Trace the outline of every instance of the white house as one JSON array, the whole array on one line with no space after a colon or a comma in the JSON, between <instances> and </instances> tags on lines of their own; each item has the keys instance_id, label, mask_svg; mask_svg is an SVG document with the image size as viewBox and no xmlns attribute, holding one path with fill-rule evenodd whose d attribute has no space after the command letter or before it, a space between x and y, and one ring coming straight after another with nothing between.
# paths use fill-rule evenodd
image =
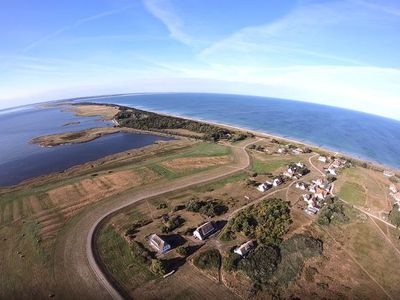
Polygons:
<instances>
[{"instance_id":1,"label":"white house","mask_svg":"<svg viewBox=\"0 0 400 300\"><path fill-rule=\"evenodd\" d=\"M275 187L281 185L283 183L281 179L279 178L275 178L273 181L273 186Z\"/></svg>"},{"instance_id":2,"label":"white house","mask_svg":"<svg viewBox=\"0 0 400 300\"><path fill-rule=\"evenodd\" d=\"M272 185L271 185L267 183L263 183L261 184L256 188L260 191L263 192L264 192L270 189Z\"/></svg>"},{"instance_id":3,"label":"white house","mask_svg":"<svg viewBox=\"0 0 400 300\"><path fill-rule=\"evenodd\" d=\"M321 200L323 200L327 197L329 193L325 190L318 187L316 190L315 195L314 193L315 197L316 197Z\"/></svg>"},{"instance_id":4,"label":"white house","mask_svg":"<svg viewBox=\"0 0 400 300\"><path fill-rule=\"evenodd\" d=\"M383 172L384 176L389 177L393 177L395 175L393 171L387 170L386 170Z\"/></svg>"},{"instance_id":5,"label":"white house","mask_svg":"<svg viewBox=\"0 0 400 300\"><path fill-rule=\"evenodd\" d=\"M315 215L319 210L319 209L312 207L307 207L305 210L306 213L310 215Z\"/></svg>"},{"instance_id":6,"label":"white house","mask_svg":"<svg viewBox=\"0 0 400 300\"><path fill-rule=\"evenodd\" d=\"M234 253L239 254L237 255L243 256L247 255L255 246L254 242L250 240L250 241L247 242L243 244L235 249L234 248Z\"/></svg>"},{"instance_id":7,"label":"white house","mask_svg":"<svg viewBox=\"0 0 400 300\"><path fill-rule=\"evenodd\" d=\"M301 155L300 154L304 153L303 149L299 148L294 149L292 150L293 154L297 155Z\"/></svg>"},{"instance_id":8,"label":"white house","mask_svg":"<svg viewBox=\"0 0 400 300\"><path fill-rule=\"evenodd\" d=\"M280 154L284 154L288 151L284 148L280 148L276 151Z\"/></svg>"},{"instance_id":9,"label":"white house","mask_svg":"<svg viewBox=\"0 0 400 300\"><path fill-rule=\"evenodd\" d=\"M296 166L300 168L303 168L305 166L302 162L298 162L297 164L296 162Z\"/></svg>"},{"instance_id":10,"label":"white house","mask_svg":"<svg viewBox=\"0 0 400 300\"><path fill-rule=\"evenodd\" d=\"M329 167L327 170L327 174L328 173L332 175L337 176L336 170L337 169L333 167Z\"/></svg>"},{"instance_id":11,"label":"white house","mask_svg":"<svg viewBox=\"0 0 400 300\"><path fill-rule=\"evenodd\" d=\"M212 221L211 221L204 224L199 227L193 232L193 236L198 239L200 240L204 240L205 239L209 236L216 230Z\"/></svg>"},{"instance_id":12,"label":"white house","mask_svg":"<svg viewBox=\"0 0 400 300\"><path fill-rule=\"evenodd\" d=\"M320 161L324 163L328 162L327 161L327 157L325 156L319 156L318 161Z\"/></svg>"},{"instance_id":13,"label":"white house","mask_svg":"<svg viewBox=\"0 0 400 300\"><path fill-rule=\"evenodd\" d=\"M306 189L306 185L302 182L297 182L295 187L299 189L304 190Z\"/></svg>"},{"instance_id":14,"label":"white house","mask_svg":"<svg viewBox=\"0 0 400 300\"><path fill-rule=\"evenodd\" d=\"M392 193L396 194L398 191L395 185L393 184L391 184L389 188L389 189Z\"/></svg>"},{"instance_id":15,"label":"white house","mask_svg":"<svg viewBox=\"0 0 400 300\"><path fill-rule=\"evenodd\" d=\"M171 249L171 246L162 238L156 234L152 234L149 238L149 242L152 247L156 249L159 253L164 253Z\"/></svg>"}]
</instances>

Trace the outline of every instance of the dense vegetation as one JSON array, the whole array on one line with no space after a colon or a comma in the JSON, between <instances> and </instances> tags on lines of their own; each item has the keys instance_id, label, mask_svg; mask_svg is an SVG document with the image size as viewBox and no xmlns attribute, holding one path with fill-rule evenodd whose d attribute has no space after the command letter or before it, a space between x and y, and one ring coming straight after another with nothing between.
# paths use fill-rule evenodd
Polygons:
<instances>
[{"instance_id":1,"label":"dense vegetation","mask_svg":"<svg viewBox=\"0 0 400 300\"><path fill-rule=\"evenodd\" d=\"M185 219L178 215L179 216L174 216L170 218L164 222L161 228L161 232L164 233L168 233L180 227L185 223Z\"/></svg>"},{"instance_id":2,"label":"dense vegetation","mask_svg":"<svg viewBox=\"0 0 400 300\"><path fill-rule=\"evenodd\" d=\"M144 130L157 130L155 131L173 129L185 129L197 133L204 134L204 139L209 140L217 141L224 138L234 138L238 140L246 138L246 136L239 135L239 136L234 135L230 130L209 124L191 120L170 116L162 115L131 108L121 107L120 111L115 117L121 126Z\"/></svg>"},{"instance_id":3,"label":"dense vegetation","mask_svg":"<svg viewBox=\"0 0 400 300\"><path fill-rule=\"evenodd\" d=\"M321 210L320 209L318 220L318 224L323 225L328 225L334 222L335 223L344 223L348 221L349 219L346 215L343 203L342 203L336 198L331 197L333 198L326 199L325 204Z\"/></svg>"},{"instance_id":4,"label":"dense vegetation","mask_svg":"<svg viewBox=\"0 0 400 300\"><path fill-rule=\"evenodd\" d=\"M218 250L216 249L211 249L203 252L199 254L195 257L193 261L194 265L200 268L201 269L219 269L221 265L221 256Z\"/></svg>"},{"instance_id":5,"label":"dense vegetation","mask_svg":"<svg viewBox=\"0 0 400 300\"><path fill-rule=\"evenodd\" d=\"M288 202L283 201L280 199L273 198L275 199L266 199L256 206L250 207L239 212L229 223L222 236L222 239L227 239L234 236L236 234L241 234L249 238L256 239L263 244L279 244L282 236L288 231L289 226L292 222L290 214L290 210Z\"/></svg>"},{"instance_id":6,"label":"dense vegetation","mask_svg":"<svg viewBox=\"0 0 400 300\"><path fill-rule=\"evenodd\" d=\"M196 199L192 199L186 206L186 210L193 212L198 212L209 217L212 217L221 215L227 212L229 208L220 201L216 200L212 200L204 201Z\"/></svg>"},{"instance_id":7,"label":"dense vegetation","mask_svg":"<svg viewBox=\"0 0 400 300\"><path fill-rule=\"evenodd\" d=\"M394 225L398 227L400 227L400 213L398 204L395 204L390 212L388 217L389 217L390 222Z\"/></svg>"},{"instance_id":8,"label":"dense vegetation","mask_svg":"<svg viewBox=\"0 0 400 300\"><path fill-rule=\"evenodd\" d=\"M279 246L261 245L254 250L245 258L240 257L231 251L223 257L223 269L228 272L237 271L243 272L251 279L253 286L259 289L264 287L274 291L274 293L280 288L284 288L300 276L304 267L306 260L315 257L322 255L323 248L323 244L321 240L301 234L298 234L282 242Z\"/></svg>"}]
</instances>

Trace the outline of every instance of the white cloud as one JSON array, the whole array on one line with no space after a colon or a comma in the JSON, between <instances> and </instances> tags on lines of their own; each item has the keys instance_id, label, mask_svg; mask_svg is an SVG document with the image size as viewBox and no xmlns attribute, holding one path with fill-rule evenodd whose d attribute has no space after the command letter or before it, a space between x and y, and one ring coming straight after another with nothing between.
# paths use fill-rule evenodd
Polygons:
<instances>
[{"instance_id":1,"label":"white cloud","mask_svg":"<svg viewBox=\"0 0 400 300\"><path fill-rule=\"evenodd\" d=\"M175 13L173 8L169 0L142 0L146 8L151 14L162 22L167 28L169 32L171 37L184 44L189 45L193 42L190 36L184 32L184 26L183 22L179 16Z\"/></svg>"}]
</instances>

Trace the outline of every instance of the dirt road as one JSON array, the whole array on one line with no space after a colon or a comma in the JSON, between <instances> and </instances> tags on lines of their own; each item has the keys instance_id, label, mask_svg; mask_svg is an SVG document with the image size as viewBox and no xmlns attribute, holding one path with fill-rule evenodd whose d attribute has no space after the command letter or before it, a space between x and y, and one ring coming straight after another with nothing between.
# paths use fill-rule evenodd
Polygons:
<instances>
[{"instance_id":1,"label":"dirt road","mask_svg":"<svg viewBox=\"0 0 400 300\"><path fill-rule=\"evenodd\" d=\"M258 140L245 141L232 147L234 161L232 165L223 166L213 170L178 179L167 184L162 182L137 190L128 196L118 198L101 203L95 207L89 208L84 211L60 232L60 238L57 242L55 250L55 260L54 275L56 282L60 282L56 291L57 298L80 299L122 299L121 295L117 292L107 279L99 267L95 259L93 244L93 235L99 223L109 215L125 207L147 198L158 196L174 191L191 187L228 176L245 169L250 165L250 158L245 148Z\"/></svg>"}]
</instances>

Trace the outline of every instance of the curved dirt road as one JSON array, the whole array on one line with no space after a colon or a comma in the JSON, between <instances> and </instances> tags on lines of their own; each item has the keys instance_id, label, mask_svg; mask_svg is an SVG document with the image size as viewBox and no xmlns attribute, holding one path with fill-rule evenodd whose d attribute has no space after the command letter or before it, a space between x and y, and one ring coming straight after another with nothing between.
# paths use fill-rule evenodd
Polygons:
<instances>
[{"instance_id":1,"label":"curved dirt road","mask_svg":"<svg viewBox=\"0 0 400 300\"><path fill-rule=\"evenodd\" d=\"M76 299L122 299L122 297L108 281L96 262L93 251L93 236L97 226L104 218L113 213L136 202L152 197L159 196L174 191L191 187L196 185L205 183L231 175L247 168L250 164L250 158L245 148L260 140L257 139L250 142L244 142L232 147L234 159L234 164L220 167L213 170L185 177L166 184L162 182L151 185L135 191L128 196L117 198L87 209L81 213L79 218L74 219L60 233L61 238L57 243L55 251L55 259L54 276L56 282L63 282L56 289L57 298Z\"/></svg>"}]
</instances>

